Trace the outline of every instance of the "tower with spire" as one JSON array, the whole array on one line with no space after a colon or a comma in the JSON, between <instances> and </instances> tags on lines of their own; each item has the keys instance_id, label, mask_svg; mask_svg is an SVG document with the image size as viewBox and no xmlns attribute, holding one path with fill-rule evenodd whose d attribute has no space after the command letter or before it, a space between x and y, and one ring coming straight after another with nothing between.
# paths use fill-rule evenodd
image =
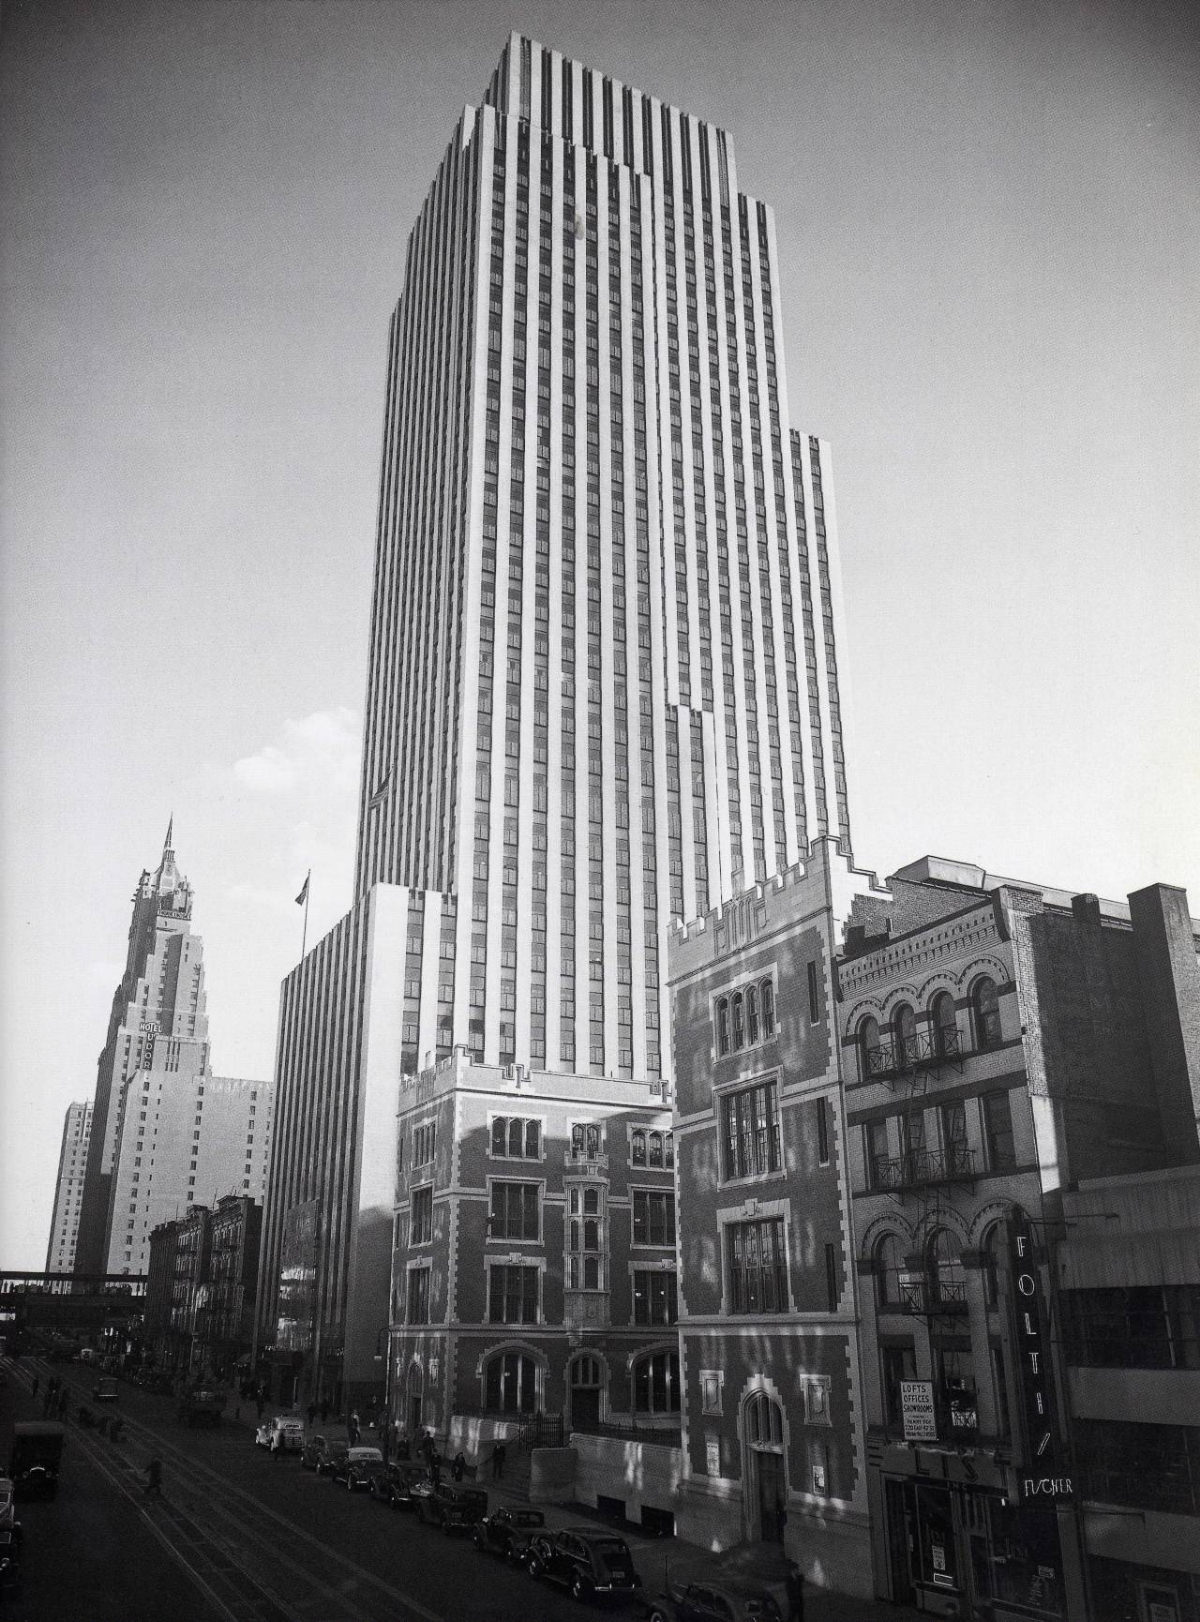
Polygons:
<instances>
[{"instance_id":1,"label":"tower with spire","mask_svg":"<svg viewBox=\"0 0 1200 1622\"><path fill-rule=\"evenodd\" d=\"M210 1062L202 940L191 932L193 889L175 861L172 815L156 870L143 869L133 895L125 969L113 998L105 1042L99 1060L75 1265L77 1273L144 1271L150 1232L157 1222L179 1215L202 1193L252 1192L260 1198L266 1141L243 1174L247 1122L262 1120L257 1135L266 1140L267 1083L221 1081L221 1088L247 1089L247 1098L232 1097L236 1141L226 1145L228 1121L214 1137L214 1097ZM248 1115L250 1089L256 1091L254 1116ZM213 1162L199 1183L201 1159ZM210 1116L205 1120L206 1084Z\"/></svg>"}]
</instances>

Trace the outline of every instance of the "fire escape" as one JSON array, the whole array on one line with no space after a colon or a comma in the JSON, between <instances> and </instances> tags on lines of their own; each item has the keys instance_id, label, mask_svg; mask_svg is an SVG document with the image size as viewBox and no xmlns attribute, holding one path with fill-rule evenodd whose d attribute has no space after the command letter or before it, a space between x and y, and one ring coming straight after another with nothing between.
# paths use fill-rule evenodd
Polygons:
<instances>
[{"instance_id":1,"label":"fire escape","mask_svg":"<svg viewBox=\"0 0 1200 1622\"><path fill-rule=\"evenodd\" d=\"M900 1115L901 1154L876 1158L871 1169L873 1188L891 1194L911 1218L913 1230L923 1236L924 1251L908 1257L898 1280L902 1311L925 1320L939 1367L935 1366L940 1431L946 1440L967 1444L977 1436L977 1408L969 1353L956 1348L966 1333L967 1295L962 1260L945 1218L960 1190L974 1191L976 1152L967 1144L963 1104L958 1100L944 1101L938 1111L935 1143L928 1142L931 1091L948 1072L962 1073L966 1046L958 1029L946 1022L918 1032L913 1021L868 1051L868 1075L888 1085L903 1105Z\"/></svg>"}]
</instances>

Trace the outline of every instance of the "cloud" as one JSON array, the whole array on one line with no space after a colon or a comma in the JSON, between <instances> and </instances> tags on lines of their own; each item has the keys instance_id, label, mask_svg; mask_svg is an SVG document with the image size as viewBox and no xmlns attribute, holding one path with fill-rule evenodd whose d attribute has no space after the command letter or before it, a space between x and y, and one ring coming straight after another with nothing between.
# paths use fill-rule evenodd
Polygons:
<instances>
[{"instance_id":1,"label":"cloud","mask_svg":"<svg viewBox=\"0 0 1200 1622\"><path fill-rule=\"evenodd\" d=\"M254 793L270 796L286 796L299 791L305 794L315 789L339 794L355 791L359 767L361 730L358 716L345 705L315 712L303 718L284 720L279 740L268 743L255 753L235 761L232 771L239 784Z\"/></svg>"}]
</instances>

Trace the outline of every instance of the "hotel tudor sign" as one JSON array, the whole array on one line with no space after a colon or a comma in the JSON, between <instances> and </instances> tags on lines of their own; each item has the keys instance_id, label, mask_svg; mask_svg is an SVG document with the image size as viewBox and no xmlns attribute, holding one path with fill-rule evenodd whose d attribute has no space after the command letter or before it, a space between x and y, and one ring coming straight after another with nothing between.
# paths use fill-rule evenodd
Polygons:
<instances>
[{"instance_id":1,"label":"hotel tudor sign","mask_svg":"<svg viewBox=\"0 0 1200 1622\"><path fill-rule=\"evenodd\" d=\"M1074 1496L1073 1483L1062 1462L1051 1378L1049 1315L1038 1268L1032 1223L1024 1211L1014 1207L1008 1221L1008 1252L1014 1352L1018 1393L1018 1407L1024 1434L1025 1466L1019 1473L1021 1501L1048 1504Z\"/></svg>"}]
</instances>

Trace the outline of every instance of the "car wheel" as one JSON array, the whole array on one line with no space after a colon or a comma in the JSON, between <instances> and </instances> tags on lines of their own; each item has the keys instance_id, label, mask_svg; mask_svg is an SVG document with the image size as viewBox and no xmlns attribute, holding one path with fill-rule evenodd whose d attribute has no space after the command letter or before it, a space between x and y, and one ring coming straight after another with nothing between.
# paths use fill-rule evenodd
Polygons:
<instances>
[{"instance_id":1,"label":"car wheel","mask_svg":"<svg viewBox=\"0 0 1200 1622\"><path fill-rule=\"evenodd\" d=\"M662 1608L655 1607L650 1612L646 1622L674 1622Z\"/></svg>"},{"instance_id":2,"label":"car wheel","mask_svg":"<svg viewBox=\"0 0 1200 1622\"><path fill-rule=\"evenodd\" d=\"M588 1595L589 1589L582 1576L577 1573L572 1579L570 1586L571 1597L577 1601L583 1601Z\"/></svg>"},{"instance_id":3,"label":"car wheel","mask_svg":"<svg viewBox=\"0 0 1200 1622\"><path fill-rule=\"evenodd\" d=\"M542 1574L543 1569L543 1565L540 1559L537 1555L530 1555L527 1559L526 1566L529 1576L535 1580L539 1579Z\"/></svg>"}]
</instances>

